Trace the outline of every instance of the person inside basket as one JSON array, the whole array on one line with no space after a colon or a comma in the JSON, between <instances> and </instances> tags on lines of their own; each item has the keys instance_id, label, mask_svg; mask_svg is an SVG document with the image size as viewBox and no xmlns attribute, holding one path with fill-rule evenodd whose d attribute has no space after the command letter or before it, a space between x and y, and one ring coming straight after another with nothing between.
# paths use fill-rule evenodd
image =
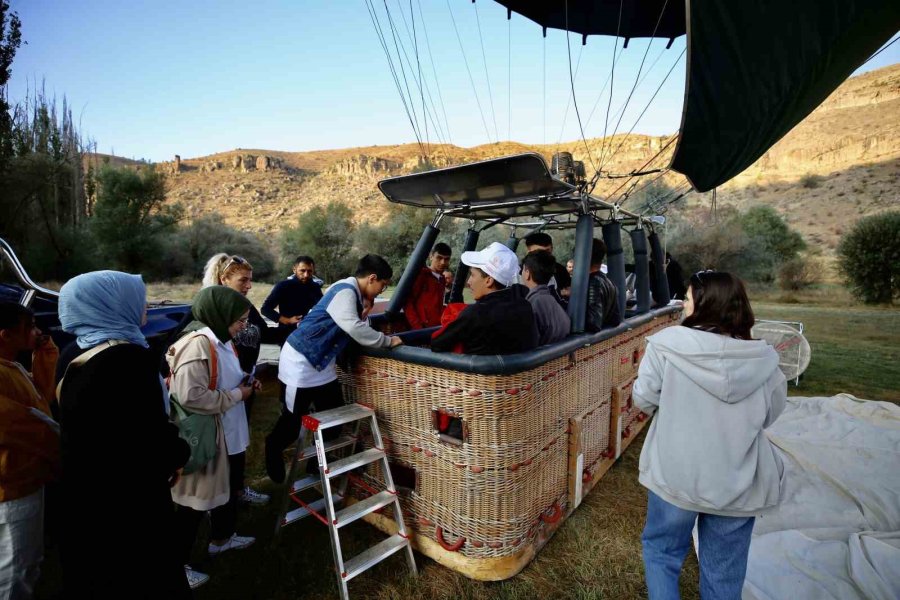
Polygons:
<instances>
[{"instance_id":1,"label":"person inside basket","mask_svg":"<svg viewBox=\"0 0 900 600\"><path fill-rule=\"evenodd\" d=\"M567 304L571 289L571 273L561 264L554 262L554 271L547 285L560 302L565 307ZM551 236L544 232L535 232L528 235L524 238L527 253L537 250L544 250L553 255L553 241Z\"/></svg>"},{"instance_id":2,"label":"person inside basket","mask_svg":"<svg viewBox=\"0 0 900 600\"><path fill-rule=\"evenodd\" d=\"M618 291L616 287L602 271L602 262L606 255L606 247L603 241L599 239L593 239L592 244L590 274L588 280L588 289L585 327L588 332L597 332L604 328L615 327L622 322L618 301Z\"/></svg>"},{"instance_id":3,"label":"person inside basket","mask_svg":"<svg viewBox=\"0 0 900 600\"><path fill-rule=\"evenodd\" d=\"M518 272L518 261L515 253L501 243L495 242L482 250L464 252L460 260L471 268L467 283L476 302L462 310L457 318L434 336L431 345L432 352L451 352L462 343L462 353L484 355L520 353L538 346L538 333L531 304L526 299L528 289L520 285L514 285Z\"/></svg>"},{"instance_id":4,"label":"person inside basket","mask_svg":"<svg viewBox=\"0 0 900 600\"><path fill-rule=\"evenodd\" d=\"M282 456L283 450L298 438L304 414L308 414L312 405L320 411L336 408L343 405L341 387L337 379L336 360L339 353L352 341L364 346L389 348L403 344L399 337L386 335L369 326L367 316L377 297L389 285L393 275L391 267L382 257L368 254L359 261L354 276L335 282L288 338L281 351L279 362L279 378L286 386L285 405L265 444L266 471L273 481L280 483L285 480L285 466ZM340 427L334 427L324 431L324 439L333 439L340 434ZM307 470L312 474L317 472L317 465L312 460L307 463Z\"/></svg>"},{"instance_id":5,"label":"person inside basket","mask_svg":"<svg viewBox=\"0 0 900 600\"><path fill-rule=\"evenodd\" d=\"M564 339L570 333L571 323L568 315L558 302L547 286L554 272L556 261L552 254L544 250L537 250L528 253L522 263L522 278L524 285L530 289L526 298L532 307L534 314L539 336L539 345L550 344Z\"/></svg>"},{"instance_id":6,"label":"person inside basket","mask_svg":"<svg viewBox=\"0 0 900 600\"><path fill-rule=\"evenodd\" d=\"M248 326L251 303L243 294L229 287L216 285L202 288L193 300L191 310L199 329L189 332L167 350L166 358L171 368L170 390L173 398L187 412L215 418L215 457L195 471L184 475L172 490L172 499L177 504L176 515L180 546L178 555L192 588L207 580L208 576L190 567L190 555L202 519L209 510L210 526L208 552L211 557L227 551L247 548L255 542L255 537L236 535L238 492L243 486L245 452L249 444L249 429L243 404L260 385L258 381L250 382L242 369L234 340Z\"/></svg>"},{"instance_id":7,"label":"person inside basket","mask_svg":"<svg viewBox=\"0 0 900 600\"><path fill-rule=\"evenodd\" d=\"M640 457L639 480L648 490L647 520L641 539L650 600L679 598L678 580L684 558L691 549L692 533L696 521L699 535L700 591L703 598L740 599L755 516L774 508L780 502L783 465L764 431L779 417L786 403L786 380L778 365L778 354L766 342L750 338L754 316L742 282L729 273L706 271L691 276L684 305L685 321L647 338L647 347L632 391L635 404L647 414L657 413L649 428Z\"/></svg>"},{"instance_id":8,"label":"person inside basket","mask_svg":"<svg viewBox=\"0 0 900 600\"><path fill-rule=\"evenodd\" d=\"M34 314L30 309L13 302L0 302L0 598L32 598L44 551L44 486L60 474L60 447L59 426L51 417L50 405L58 349L48 337L43 337L35 324ZM19 353L32 351L32 374L16 361Z\"/></svg>"},{"instance_id":9,"label":"person inside basket","mask_svg":"<svg viewBox=\"0 0 900 600\"><path fill-rule=\"evenodd\" d=\"M444 272L449 265L452 253L450 247L446 244L442 242L435 244L429 257L429 265L421 268L414 283L409 297L404 308L404 313L411 329L422 329L436 326L440 324L444 306L444 296L446 285Z\"/></svg>"}]
</instances>

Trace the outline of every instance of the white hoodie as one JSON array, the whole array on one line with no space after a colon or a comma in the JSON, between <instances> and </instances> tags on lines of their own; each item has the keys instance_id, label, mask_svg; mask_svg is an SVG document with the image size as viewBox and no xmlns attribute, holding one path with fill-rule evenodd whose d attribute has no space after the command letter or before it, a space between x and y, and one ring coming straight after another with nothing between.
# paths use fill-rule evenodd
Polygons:
<instances>
[{"instance_id":1,"label":"white hoodie","mask_svg":"<svg viewBox=\"0 0 900 600\"><path fill-rule=\"evenodd\" d=\"M786 380L778 365L778 354L762 340L747 341L676 325L650 337L633 390L634 403L646 413L658 409L649 429L640 458L640 483L668 502L686 510L728 516L749 516L761 513L779 503L783 465L763 432L784 410L786 399Z\"/></svg>"}]
</instances>

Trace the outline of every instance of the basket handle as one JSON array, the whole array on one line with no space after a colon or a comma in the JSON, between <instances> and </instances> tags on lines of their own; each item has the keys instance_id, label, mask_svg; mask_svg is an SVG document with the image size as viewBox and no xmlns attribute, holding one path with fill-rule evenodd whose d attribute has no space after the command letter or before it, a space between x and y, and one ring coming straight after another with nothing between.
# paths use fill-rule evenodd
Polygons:
<instances>
[{"instance_id":1,"label":"basket handle","mask_svg":"<svg viewBox=\"0 0 900 600\"><path fill-rule=\"evenodd\" d=\"M444 549L451 552L455 552L460 550L466 542L466 538L461 535L454 544L448 544L444 539L443 534L443 530L441 526L437 526L435 534L437 541L441 546Z\"/></svg>"}]
</instances>

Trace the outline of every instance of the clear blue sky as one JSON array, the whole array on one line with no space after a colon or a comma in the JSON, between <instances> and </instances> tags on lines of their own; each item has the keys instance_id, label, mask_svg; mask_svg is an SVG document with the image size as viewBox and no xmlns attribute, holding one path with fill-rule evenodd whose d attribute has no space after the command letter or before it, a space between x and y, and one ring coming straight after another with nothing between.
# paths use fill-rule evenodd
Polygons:
<instances>
[{"instance_id":1,"label":"clear blue sky","mask_svg":"<svg viewBox=\"0 0 900 600\"><path fill-rule=\"evenodd\" d=\"M263 2L213 0L11 0L22 21L25 44L17 54L8 93L14 103L43 80L49 93L67 97L83 133L98 141L98 151L165 161L177 153L186 159L239 147L294 151L414 142L414 137L364 0L267 0ZM574 109L570 107L569 71L565 33L551 30L545 44L538 26L515 14L508 24L504 7L489 1L449 0L484 117L479 110L446 0L413 0L422 73L439 116L443 140L465 147L507 138L532 144L579 138ZM583 121L596 109L584 132L589 137L602 136L609 87L600 95L612 64L612 38L592 37L583 49L578 36L571 36L572 67L581 60L574 84ZM628 131L684 48L683 36L666 52L664 40L652 43L643 70L646 77L636 90L617 130ZM674 132L679 125L684 81L683 57L634 131L658 135ZM648 42L633 39L616 65L611 112L615 113L633 86ZM414 63L408 0L388 0L398 33ZM900 62L900 42L866 65L866 70ZM407 70L408 87L415 98L419 121L423 121L420 94ZM390 37L382 0L374 0L385 32ZM423 19L438 76L436 82L423 31ZM547 96L544 102L543 64L546 51ZM481 50L483 38L491 93ZM429 118L429 138L438 139ZM447 120L438 98L439 85ZM609 119L611 132L618 117Z\"/></svg>"}]
</instances>

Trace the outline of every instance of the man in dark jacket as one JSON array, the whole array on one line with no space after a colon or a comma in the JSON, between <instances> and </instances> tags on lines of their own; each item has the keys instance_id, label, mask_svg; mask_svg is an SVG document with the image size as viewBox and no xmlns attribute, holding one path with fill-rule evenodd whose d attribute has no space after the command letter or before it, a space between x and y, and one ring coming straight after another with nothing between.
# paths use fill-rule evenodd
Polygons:
<instances>
[{"instance_id":1,"label":"man in dark jacket","mask_svg":"<svg viewBox=\"0 0 900 600\"><path fill-rule=\"evenodd\" d=\"M460 343L463 353L484 355L517 353L535 348L538 344L538 335L532 308L526 298L527 288L519 285L513 285L518 271L518 262L515 253L502 244L495 242L479 252L463 252L461 261L471 268L467 284L472 291L475 303L465 308L460 315L432 340L431 349L436 352L451 351Z\"/></svg>"},{"instance_id":2,"label":"man in dark jacket","mask_svg":"<svg viewBox=\"0 0 900 600\"><path fill-rule=\"evenodd\" d=\"M265 317L278 324L277 343L281 346L290 333L294 331L300 321L323 296L320 286L313 281L315 266L314 260L308 256L298 256L293 265L293 276L276 284L263 304L261 312Z\"/></svg>"},{"instance_id":3,"label":"man in dark jacket","mask_svg":"<svg viewBox=\"0 0 900 600\"><path fill-rule=\"evenodd\" d=\"M587 310L585 326L587 331L592 332L599 331L604 328L614 327L620 324L622 320L617 299L618 291L616 287L601 270L602 262L606 255L606 247L603 241L595 238L592 243L590 274L588 280L588 287Z\"/></svg>"}]
</instances>

